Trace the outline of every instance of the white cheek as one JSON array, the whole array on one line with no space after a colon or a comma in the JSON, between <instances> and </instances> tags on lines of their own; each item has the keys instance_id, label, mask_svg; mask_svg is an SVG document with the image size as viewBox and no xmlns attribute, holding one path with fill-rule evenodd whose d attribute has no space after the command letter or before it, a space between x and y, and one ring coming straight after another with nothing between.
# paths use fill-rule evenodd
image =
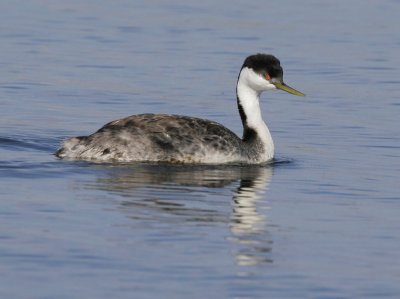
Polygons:
<instances>
[{"instance_id":1,"label":"white cheek","mask_svg":"<svg viewBox=\"0 0 400 299\"><path fill-rule=\"evenodd\" d=\"M275 85L274 85L268 81L260 75L254 72L253 70L247 68L242 70L242 74L240 74L247 78L246 79L248 86L249 86L254 90L258 92L260 92L268 90L276 89Z\"/></svg>"},{"instance_id":2,"label":"white cheek","mask_svg":"<svg viewBox=\"0 0 400 299\"><path fill-rule=\"evenodd\" d=\"M261 76L257 75L257 80L253 81L254 85L253 88L259 92L276 89L276 86L265 79Z\"/></svg>"},{"instance_id":3,"label":"white cheek","mask_svg":"<svg viewBox=\"0 0 400 299\"><path fill-rule=\"evenodd\" d=\"M268 90L276 89L276 86L268 81L262 78L261 78L263 81L262 86L263 90L262 88L263 91Z\"/></svg>"}]
</instances>

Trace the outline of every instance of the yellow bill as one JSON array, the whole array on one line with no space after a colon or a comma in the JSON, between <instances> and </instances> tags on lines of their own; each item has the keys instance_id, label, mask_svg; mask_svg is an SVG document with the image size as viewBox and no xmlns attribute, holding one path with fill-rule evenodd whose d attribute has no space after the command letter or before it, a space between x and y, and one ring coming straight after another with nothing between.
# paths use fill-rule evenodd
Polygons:
<instances>
[{"instance_id":1,"label":"yellow bill","mask_svg":"<svg viewBox=\"0 0 400 299\"><path fill-rule=\"evenodd\" d=\"M305 96L305 94L304 94L299 91L298 91L282 82L283 83L275 83L273 84L277 87L276 88L287 92L298 96Z\"/></svg>"}]
</instances>

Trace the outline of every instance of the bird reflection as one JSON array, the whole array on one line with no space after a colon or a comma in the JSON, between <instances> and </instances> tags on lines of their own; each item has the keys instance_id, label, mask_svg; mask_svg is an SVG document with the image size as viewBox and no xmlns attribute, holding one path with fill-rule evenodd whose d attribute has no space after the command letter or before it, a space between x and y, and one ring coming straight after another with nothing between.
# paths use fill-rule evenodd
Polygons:
<instances>
[{"instance_id":1,"label":"bird reflection","mask_svg":"<svg viewBox=\"0 0 400 299\"><path fill-rule=\"evenodd\" d=\"M249 178L242 178L239 186L233 196L233 211L231 216L230 227L233 237L230 239L240 247L234 254L237 263L242 266L251 266L263 263L269 263L273 261L267 255L271 250L272 242L268 237L266 215L258 210L259 207L257 203L266 191L270 182L272 175L272 167L267 168L260 168L256 176ZM264 207L266 207L264 202Z\"/></svg>"},{"instance_id":2,"label":"bird reflection","mask_svg":"<svg viewBox=\"0 0 400 299\"><path fill-rule=\"evenodd\" d=\"M267 207L264 194L267 189L273 174L273 165L255 166L199 166L146 164L112 167L108 167L109 173L105 178L100 178L94 183L86 184L86 187L104 190L119 195L124 199L119 203L129 218L156 221L164 223L174 221L189 223L228 223L230 234L226 239L232 244L234 258L238 266L252 266L272 262L270 255L272 241L268 232L266 211ZM232 198L231 203L232 205L227 214L227 203L225 199L227 195ZM234 188L232 197L232 185Z\"/></svg>"}]
</instances>

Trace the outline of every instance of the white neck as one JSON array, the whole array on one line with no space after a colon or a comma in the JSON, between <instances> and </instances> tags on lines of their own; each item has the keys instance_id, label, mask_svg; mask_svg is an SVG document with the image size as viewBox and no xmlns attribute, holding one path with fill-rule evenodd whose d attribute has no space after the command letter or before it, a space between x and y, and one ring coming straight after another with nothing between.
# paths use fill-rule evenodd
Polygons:
<instances>
[{"instance_id":1,"label":"white neck","mask_svg":"<svg viewBox=\"0 0 400 299\"><path fill-rule=\"evenodd\" d=\"M238 80L237 89L238 104L242 107L245 119L242 119L244 128L245 131L248 128L254 130L262 144L264 151L262 160L265 161L272 159L274 155L274 146L272 138L268 128L262 118L259 101L262 90L257 91L258 87L254 85L253 77L255 74L252 70L245 68L241 72Z\"/></svg>"}]
</instances>

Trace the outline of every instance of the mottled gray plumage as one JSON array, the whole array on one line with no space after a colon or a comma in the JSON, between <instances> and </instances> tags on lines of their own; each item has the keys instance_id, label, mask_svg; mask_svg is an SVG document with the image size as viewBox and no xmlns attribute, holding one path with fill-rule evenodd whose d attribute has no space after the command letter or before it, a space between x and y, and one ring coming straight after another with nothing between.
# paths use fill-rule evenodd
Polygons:
<instances>
[{"instance_id":1,"label":"mottled gray plumage","mask_svg":"<svg viewBox=\"0 0 400 299\"><path fill-rule=\"evenodd\" d=\"M234 133L217 122L196 118L184 116L161 114L140 114L114 121L107 124L90 136L72 138L65 141L63 147L56 152L57 157L89 160L110 161L155 161L185 163L207 163L251 161L256 157L256 151L244 147L243 141Z\"/></svg>"}]
</instances>

